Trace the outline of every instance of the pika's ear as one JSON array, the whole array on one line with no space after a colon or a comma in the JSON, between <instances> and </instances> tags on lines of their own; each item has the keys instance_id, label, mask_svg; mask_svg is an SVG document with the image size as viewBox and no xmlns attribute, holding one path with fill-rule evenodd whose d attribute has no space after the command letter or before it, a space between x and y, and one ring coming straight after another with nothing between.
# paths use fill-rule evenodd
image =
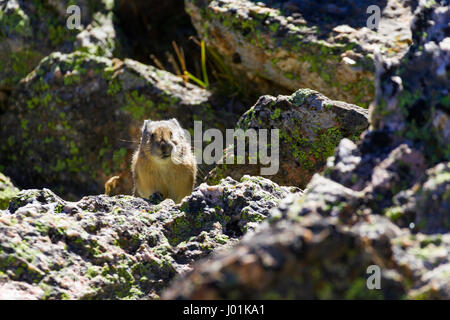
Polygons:
<instances>
[{"instance_id":1,"label":"pika's ear","mask_svg":"<svg viewBox=\"0 0 450 320\"><path fill-rule=\"evenodd\" d=\"M151 121L149 118L148 120L144 120L144 121L143 125L141 129L142 133L143 133L147 132L148 128L148 126L151 122Z\"/></svg>"},{"instance_id":2,"label":"pika's ear","mask_svg":"<svg viewBox=\"0 0 450 320\"><path fill-rule=\"evenodd\" d=\"M174 123L177 127L181 128L181 126L177 120L176 118L173 118L169 120L170 122Z\"/></svg>"}]
</instances>

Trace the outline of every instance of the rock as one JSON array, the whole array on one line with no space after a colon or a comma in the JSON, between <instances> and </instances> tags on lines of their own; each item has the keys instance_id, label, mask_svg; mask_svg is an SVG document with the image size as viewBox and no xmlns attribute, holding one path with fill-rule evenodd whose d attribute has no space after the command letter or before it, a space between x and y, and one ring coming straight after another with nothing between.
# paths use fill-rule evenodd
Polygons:
<instances>
[{"instance_id":1,"label":"rock","mask_svg":"<svg viewBox=\"0 0 450 320\"><path fill-rule=\"evenodd\" d=\"M77 50L111 58L120 54L123 49L121 43L123 40L119 41L120 30L115 26L114 19L115 17L113 11L111 11L113 5L109 5L110 10L97 12L92 16L92 21L84 30L77 34L74 46Z\"/></svg>"},{"instance_id":2,"label":"rock","mask_svg":"<svg viewBox=\"0 0 450 320\"><path fill-rule=\"evenodd\" d=\"M239 120L236 128L245 130L252 129L256 130L265 129L279 129L279 169L277 173L266 177L281 185L294 185L304 188L314 174L322 169L326 163L327 158L333 155L335 147L343 137L358 140L360 135L368 126L368 114L366 110L354 105L332 100L315 91L307 89L300 89L291 95L274 97L270 96L263 96ZM245 174L260 175L261 167L268 167L260 163L249 165L248 150L244 164L228 164L225 160L228 154L233 153L235 148L233 144L226 150L225 156L207 178L208 183L217 183L222 178L228 176L238 179Z\"/></svg>"},{"instance_id":3,"label":"rock","mask_svg":"<svg viewBox=\"0 0 450 320\"><path fill-rule=\"evenodd\" d=\"M245 235L238 245L213 257L207 261L203 260L194 265L193 270L176 279L163 294L164 299L401 299L405 298L448 299L450 295L446 273L450 265L450 238L448 234L441 236L412 235L405 229L401 230L386 218L373 215L352 224L344 223L335 217L328 215L320 215L316 209L306 213L305 209L320 203L319 199L313 200L298 196L291 196L289 200L284 200L269 218L271 224L265 223L254 233ZM380 266L380 290L370 290L367 286L368 280L372 272L368 272L370 266ZM307 192L306 197L311 196L311 192Z\"/></svg>"},{"instance_id":4,"label":"rock","mask_svg":"<svg viewBox=\"0 0 450 320\"><path fill-rule=\"evenodd\" d=\"M450 111L450 101L449 97L450 79L448 74L442 70L448 70L450 62L450 38L446 30L450 16L450 9L444 5L449 1L443 1L442 7L425 9L416 14L413 21L413 27L416 31L413 35L414 43L404 58L399 62L381 59L377 65L378 81L379 82L377 100L371 111L371 126L375 129L396 133L393 141L405 139L417 148L423 151L428 163L432 165L444 160L450 161L450 149L449 145L450 129L449 115Z\"/></svg>"},{"instance_id":5,"label":"rock","mask_svg":"<svg viewBox=\"0 0 450 320\"><path fill-rule=\"evenodd\" d=\"M243 299L347 298L422 299L450 299L448 272L450 268L449 163L448 142L444 142L449 111L448 88L448 75L437 70L448 69L449 62L446 36L449 10L448 1L423 1L415 13L412 28L414 43L403 59L397 61L385 56L378 56L377 75L377 102L371 110L371 127L357 144L347 139L341 141L333 157L329 158L322 174L316 174L307 186L304 194L290 196L281 203L255 232L245 235L239 244L207 261L201 261L189 272L179 277L163 294L163 298L200 299L222 298ZM368 268L373 265L380 270L381 290L370 290L367 285L371 274Z\"/></svg>"},{"instance_id":6,"label":"rock","mask_svg":"<svg viewBox=\"0 0 450 320\"><path fill-rule=\"evenodd\" d=\"M387 209L385 209L385 214L398 224L427 234L446 233L450 231L450 164L448 163L441 163L427 171L420 181L407 190L401 192L396 195L393 200L393 204Z\"/></svg>"},{"instance_id":7,"label":"rock","mask_svg":"<svg viewBox=\"0 0 450 320\"><path fill-rule=\"evenodd\" d=\"M449 299L448 272L450 265L450 229L442 227L445 222L448 226L448 201L429 197L421 203L421 191L417 197L420 209L428 205L432 209L423 212L429 222L426 226L415 230L401 229L392 222L398 222L388 215L389 219L371 211L367 204L367 196L317 174L312 180L303 195L291 195L280 203L254 233L249 233L236 245L210 258L196 263L191 271L178 277L163 294L164 299L404 299ZM381 290L369 290L367 284L370 274L369 267L376 265L380 268ZM441 185L427 195L445 191ZM429 173L438 176L435 168ZM416 233L423 230L430 234ZM438 212L430 214L436 207Z\"/></svg>"},{"instance_id":8,"label":"rock","mask_svg":"<svg viewBox=\"0 0 450 320\"><path fill-rule=\"evenodd\" d=\"M0 3L0 62L0 91L10 92L15 85L33 69L37 66L40 60L54 51L68 53L77 48L110 56L112 51L115 50L117 38L112 23L113 16L111 2L106 0L94 3L88 0L68 1L29 1L7 0ZM66 27L66 22L69 16L66 11L68 7L73 4L77 5L80 9L80 29L70 29ZM103 33L99 30L108 30ZM91 29L96 27L96 32ZM86 40L89 36L91 41Z\"/></svg>"},{"instance_id":9,"label":"rock","mask_svg":"<svg viewBox=\"0 0 450 320\"><path fill-rule=\"evenodd\" d=\"M377 229L370 234L367 228L368 224L359 225L349 228L339 225L335 219L321 217L316 214L303 216L297 216L298 220L294 223L282 220L269 227L259 229L257 233L244 237L236 247L212 258L210 262L204 261L194 266L194 270L173 283L162 297L166 299L323 299L362 299L399 298L404 294L405 289L400 277L393 277L388 271L382 270L382 290L370 290L366 288L367 268L380 262L380 258L368 249L382 245L383 254L388 257L392 255L388 239L400 232L388 219L378 219L371 225ZM292 204L293 208L288 210L294 214L296 204ZM299 203L300 198L296 196L294 203Z\"/></svg>"},{"instance_id":10,"label":"rock","mask_svg":"<svg viewBox=\"0 0 450 320\"><path fill-rule=\"evenodd\" d=\"M160 120L176 117L185 129L192 128L194 119L203 119L203 127L213 127L221 129L236 121L233 115L223 110L222 105L214 100L211 93L194 85L185 83L182 79L171 74L129 59L122 60L106 58L77 51L70 54L56 52L42 60L37 68L25 78L12 93L7 110L0 119L0 143L1 147L0 162L4 167L4 173L9 175L20 188L49 188L65 198L74 199L84 195L103 193L105 181L113 175L121 177L122 181L115 194L129 194L133 188L129 168L131 155L138 143L140 136L140 128L144 119Z\"/></svg>"},{"instance_id":11,"label":"rock","mask_svg":"<svg viewBox=\"0 0 450 320\"><path fill-rule=\"evenodd\" d=\"M416 213L415 224L416 228L422 232L434 234L439 233L445 233L450 231L450 162L439 164L435 167L427 171L426 177L420 187L415 200L416 204Z\"/></svg>"},{"instance_id":12,"label":"rock","mask_svg":"<svg viewBox=\"0 0 450 320\"><path fill-rule=\"evenodd\" d=\"M186 8L199 35L211 46L219 52L228 66L233 69L237 79L246 77L250 83L249 87L261 93L279 92L277 86L292 91L301 88L312 88L333 99L351 102L366 108L374 97L375 66L373 56L377 47L393 60L399 60L406 52L411 42L411 33L409 27L415 3L397 0L377 1L336 1L257 1L219 0L215 1L189 0L186 4ZM377 32L370 30L367 26L370 15L365 12L370 5L378 5L382 12Z\"/></svg>"},{"instance_id":13,"label":"rock","mask_svg":"<svg viewBox=\"0 0 450 320\"><path fill-rule=\"evenodd\" d=\"M104 195L85 197L77 202L64 201L49 190L23 190L10 201L9 211L0 211L0 290L2 298L55 299L79 299L158 298L161 291L175 275L189 271L193 262L233 244L245 233L255 227L281 199L297 189L281 187L266 179L246 176L239 182L227 178L218 186L201 185L179 205L175 205L172 200L166 200L158 204L152 204L142 199L129 196L108 197Z\"/></svg>"},{"instance_id":14,"label":"rock","mask_svg":"<svg viewBox=\"0 0 450 320\"><path fill-rule=\"evenodd\" d=\"M0 174L0 210L6 209L8 206L9 202L19 191L12 183L10 179L1 173Z\"/></svg>"}]
</instances>

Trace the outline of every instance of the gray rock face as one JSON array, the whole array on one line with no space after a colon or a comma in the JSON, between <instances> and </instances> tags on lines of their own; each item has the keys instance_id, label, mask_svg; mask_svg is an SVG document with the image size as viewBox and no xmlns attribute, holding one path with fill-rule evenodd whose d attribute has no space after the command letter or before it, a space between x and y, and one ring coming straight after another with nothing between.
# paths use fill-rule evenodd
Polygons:
<instances>
[{"instance_id":1,"label":"gray rock face","mask_svg":"<svg viewBox=\"0 0 450 320\"><path fill-rule=\"evenodd\" d=\"M111 59L77 51L70 54L54 53L42 60L38 67L21 82L12 93L7 110L0 119L0 163L4 164L4 171L21 188L49 187L62 196L74 199L83 195L102 193L104 184L112 175L118 175L123 179L115 192L130 195L132 184L129 167L131 155L138 143L140 135L140 128L144 119L160 120L176 117L185 129L192 128L194 119L202 118L204 127L224 128L235 121L235 116L223 109L221 104L214 103L210 92L194 85L185 83L182 79L171 74L129 59L121 60Z\"/></svg>"},{"instance_id":2,"label":"gray rock face","mask_svg":"<svg viewBox=\"0 0 450 320\"><path fill-rule=\"evenodd\" d=\"M449 234L439 235L412 234L406 229L400 229L387 218L368 214L351 223L345 216L351 216L356 219L350 199L346 199L341 208L325 209L344 197L345 189L338 184L321 179L320 184L328 183L328 193L319 193L317 189L308 192L303 196L294 196L282 202L269 218L269 223L265 223L253 234L246 235L237 246L214 257L209 261L202 261L194 266L193 270L175 281L162 297L169 299L358 299L449 299L448 279L450 243ZM370 290L367 286L367 281L372 272L368 272L368 268L374 265L380 267L380 278L381 290Z\"/></svg>"},{"instance_id":3,"label":"gray rock face","mask_svg":"<svg viewBox=\"0 0 450 320\"><path fill-rule=\"evenodd\" d=\"M179 278L164 294L165 298L341 298L450 299L449 281L450 197L448 141L443 141L448 123L449 104L448 95L448 73L438 71L448 68L448 1L424 1L415 13L412 33L415 42L403 59L398 62L383 56L379 61L377 82L378 102L371 111L372 127L357 145L345 138L341 141L334 157L330 157L322 175L316 174L308 185L304 195L295 195L282 202L256 232L248 235L232 250L215 257L211 261L198 263L192 271ZM381 290L369 290L366 283L368 279L367 268L372 265L379 266L381 273Z\"/></svg>"},{"instance_id":4,"label":"gray rock face","mask_svg":"<svg viewBox=\"0 0 450 320\"><path fill-rule=\"evenodd\" d=\"M269 210L278 204L280 200L292 192L300 192L295 188L279 187L269 180L246 176L239 183L229 178L217 186L201 185L178 206L171 200L153 203L129 196L88 196L77 202L64 201L49 190L24 190L12 199L8 210L0 212L0 299L55 299L158 298L161 291L175 275L189 271L193 262L234 243L246 232L255 228L268 214Z\"/></svg>"},{"instance_id":5,"label":"gray rock face","mask_svg":"<svg viewBox=\"0 0 450 320\"><path fill-rule=\"evenodd\" d=\"M449 299L448 272L450 266L449 197L448 165L441 164L428 172L423 184L416 185L413 195L408 191L398 193L393 200L401 202L401 198L412 197L410 202L394 209L380 211L378 207L393 199L388 193L372 198L370 194L350 188L320 175L315 175L303 195L293 195L282 201L278 207L272 211L267 220L253 233L246 235L236 246L213 257L211 261L201 261L194 266L193 270L178 278L162 296L167 299L404 299ZM370 274L369 269L372 265L379 266L381 290L371 290L366 286Z\"/></svg>"},{"instance_id":6,"label":"gray rock face","mask_svg":"<svg viewBox=\"0 0 450 320\"><path fill-rule=\"evenodd\" d=\"M411 42L411 34L409 26L415 6L413 1L390 0L386 1L288 1L188 0L185 5L199 34L221 54L226 64L233 69L238 79L246 77L252 88L263 94L272 93L276 86L284 88L291 92L300 88L311 88L319 91L332 99L341 100L367 107L374 97L375 66L373 57L376 47L380 48L382 53L394 60L400 59L406 52ZM367 29L367 21L370 16L366 11L369 5L378 5L382 12L377 32Z\"/></svg>"},{"instance_id":7,"label":"gray rock face","mask_svg":"<svg viewBox=\"0 0 450 320\"><path fill-rule=\"evenodd\" d=\"M211 263L204 262L196 265L193 272L189 273L170 287L162 297L169 299L181 298L200 299L334 299L340 298L355 299L400 298L405 292L400 276L383 270L382 278L383 290L368 290L366 286L367 267L381 261L370 249L385 244L389 238L399 234L400 230L386 219L373 219L371 232L367 223L348 227L343 226L336 218L321 216L317 214L303 215L288 221L284 215L297 215L294 208L300 207L301 199L296 197L281 205L277 213L284 216L271 226L265 225L255 234L245 237L233 250L214 257L213 261L216 271L212 270ZM392 253L388 246L383 246L383 257L390 257Z\"/></svg>"},{"instance_id":8,"label":"gray rock face","mask_svg":"<svg viewBox=\"0 0 450 320\"><path fill-rule=\"evenodd\" d=\"M382 59L377 65L378 80L377 102L371 110L371 124L374 129L390 132L396 132L394 140L406 139L417 148L423 151L427 160L431 165L443 160L450 161L450 153L449 142L450 126L449 116L450 110L450 101L449 96L450 80L448 72L450 63L450 36L448 32L448 22L450 18L450 11L448 7L448 1L441 1L442 5L438 8L431 8L420 11L415 15L413 22L413 37L414 43L402 61L398 62Z\"/></svg>"},{"instance_id":9,"label":"gray rock face","mask_svg":"<svg viewBox=\"0 0 450 320\"><path fill-rule=\"evenodd\" d=\"M277 173L266 177L281 185L294 185L304 188L314 174L322 170L326 163L327 158L333 155L336 146L342 138L350 138L356 141L360 135L368 126L368 111L357 106L338 101L333 101L316 91L307 89L301 89L289 96L263 96L242 116L237 124L237 128L242 130L279 129L279 169ZM261 167L267 167L267 165L262 165L260 160L256 164L248 165L249 161L248 148L244 164L228 164L226 160L227 155L235 151L236 145L227 148L221 162L206 178L209 183L216 183L224 177L230 176L237 180L245 174L260 175ZM269 136L268 149L268 155L271 151L269 145L271 140Z\"/></svg>"}]
</instances>

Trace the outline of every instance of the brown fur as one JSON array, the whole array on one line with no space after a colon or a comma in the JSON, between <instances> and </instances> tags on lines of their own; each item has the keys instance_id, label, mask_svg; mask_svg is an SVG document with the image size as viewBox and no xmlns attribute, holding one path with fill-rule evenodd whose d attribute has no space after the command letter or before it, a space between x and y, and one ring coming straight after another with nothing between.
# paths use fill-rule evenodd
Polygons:
<instances>
[{"instance_id":1,"label":"brown fur","mask_svg":"<svg viewBox=\"0 0 450 320\"><path fill-rule=\"evenodd\" d=\"M185 139L183 130L176 120L174 119L165 121L145 121L142 130L142 135L140 144L133 156L132 163L132 168L134 184L134 194L148 199L152 194L158 192L162 194L165 198L169 198L178 203L186 196L190 194L194 186L197 168L195 158L191 151L190 144ZM171 147L173 151L170 152Z\"/></svg>"}]
</instances>

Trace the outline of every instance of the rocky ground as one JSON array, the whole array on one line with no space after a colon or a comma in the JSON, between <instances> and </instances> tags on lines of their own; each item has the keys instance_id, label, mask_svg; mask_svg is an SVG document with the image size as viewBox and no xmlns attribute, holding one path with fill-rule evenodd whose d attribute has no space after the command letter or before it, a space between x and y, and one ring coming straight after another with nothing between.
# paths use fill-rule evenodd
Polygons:
<instances>
[{"instance_id":1,"label":"rocky ground","mask_svg":"<svg viewBox=\"0 0 450 320\"><path fill-rule=\"evenodd\" d=\"M286 1L218 0L152 1L100 1L0 0L0 299L450 299L450 77L449 1ZM280 129L280 168L277 174L260 177L261 165L201 165L196 189L179 204L153 196L149 199L131 197L130 157L139 138L139 127L144 119L165 119L174 117L191 132L194 120L202 120L204 129ZM65 29L66 6L76 3L81 9L81 29ZM366 28L367 5L378 4L383 12L377 31ZM374 265L381 269L381 289L371 290L367 287L368 269ZM212 82L206 86L198 41L206 41L206 73ZM112 196L102 195L107 178L121 176ZM200 82L183 78L184 63ZM223 158L234 151L230 146L223 151ZM160 28L165 20L171 28Z\"/></svg>"},{"instance_id":2,"label":"rocky ground","mask_svg":"<svg viewBox=\"0 0 450 320\"><path fill-rule=\"evenodd\" d=\"M163 288L177 275L190 270L193 262L223 248L233 245L244 234L254 229L258 223L268 216L270 210L289 194L302 191L295 188L280 187L267 179L245 176L238 182L229 177L213 188L203 183L181 204L175 205L172 200L157 200L147 201L129 196L87 196L76 202L67 202L47 189L22 191L12 198L8 211L0 211L0 298L29 299L65 299L158 298Z\"/></svg>"}]
</instances>

